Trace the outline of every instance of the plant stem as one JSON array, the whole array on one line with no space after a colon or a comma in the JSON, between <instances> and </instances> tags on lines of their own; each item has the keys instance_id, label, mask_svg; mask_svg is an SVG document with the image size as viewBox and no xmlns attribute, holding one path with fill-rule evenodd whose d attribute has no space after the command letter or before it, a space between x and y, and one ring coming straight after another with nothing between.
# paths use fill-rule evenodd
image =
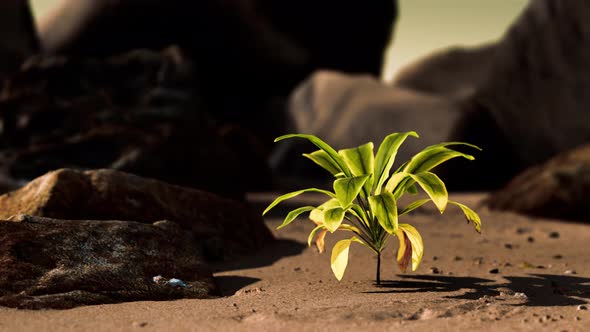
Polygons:
<instances>
[{"instance_id":1,"label":"plant stem","mask_svg":"<svg viewBox=\"0 0 590 332\"><path fill-rule=\"evenodd\" d=\"M379 286L380 284L380 274L381 256L381 251L377 252L377 260L376 277L376 285Z\"/></svg>"}]
</instances>

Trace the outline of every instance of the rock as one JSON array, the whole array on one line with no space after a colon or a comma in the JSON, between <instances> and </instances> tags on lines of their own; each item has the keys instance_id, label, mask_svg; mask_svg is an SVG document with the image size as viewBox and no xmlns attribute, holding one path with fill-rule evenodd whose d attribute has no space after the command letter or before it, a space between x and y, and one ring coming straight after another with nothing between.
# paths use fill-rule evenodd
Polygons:
<instances>
[{"instance_id":1,"label":"rock","mask_svg":"<svg viewBox=\"0 0 590 332\"><path fill-rule=\"evenodd\" d=\"M578 305L577 310L588 310L588 307L584 305Z\"/></svg>"},{"instance_id":2,"label":"rock","mask_svg":"<svg viewBox=\"0 0 590 332\"><path fill-rule=\"evenodd\" d=\"M229 1L225 0L194 1L190 0L126 0L118 1L64 0L61 8L41 19L39 26L40 38L45 50L49 53L98 57L116 54L138 48L157 49L176 44L187 50L197 67L203 101L217 119L242 125L253 131L265 142L272 143L273 138L285 133L284 103L291 90L301 81L315 70L325 68L378 75L382 64L382 55L390 37L397 13L397 0L379 0L365 5L352 0L296 0L278 2L266 0Z\"/></svg>"},{"instance_id":3,"label":"rock","mask_svg":"<svg viewBox=\"0 0 590 332\"><path fill-rule=\"evenodd\" d=\"M39 44L33 19L28 0L13 0L11 1L4 1L0 2L0 79L17 71L24 59L38 52L39 50Z\"/></svg>"},{"instance_id":4,"label":"rock","mask_svg":"<svg viewBox=\"0 0 590 332\"><path fill-rule=\"evenodd\" d=\"M471 97L477 89L483 83L490 73L490 68L493 62L496 48L496 44L488 44L478 47L469 48L461 47L450 47L436 51L403 67L393 80L393 85L399 87L427 94L459 100Z\"/></svg>"},{"instance_id":5,"label":"rock","mask_svg":"<svg viewBox=\"0 0 590 332\"><path fill-rule=\"evenodd\" d=\"M489 273L494 274L498 274L500 272L498 268L494 268L490 270L489 269Z\"/></svg>"},{"instance_id":6,"label":"rock","mask_svg":"<svg viewBox=\"0 0 590 332\"><path fill-rule=\"evenodd\" d=\"M320 68L332 68L346 71L380 73L382 55L397 17L397 0L379 0L367 5L350 0L325 0L321 2L310 0L284 1L280 3L270 0L227 1L219 0L202 1L180 0L128 0L120 1L66 0L54 11L40 19L39 32L44 50L53 53L82 54L91 56L115 54L137 48L159 49L171 44L178 44L194 53L202 62L203 67L211 66L224 73L223 78L260 70L260 76L272 75L271 70L286 72L284 67L300 65L304 71ZM140 9L143 15L136 15Z\"/></svg>"},{"instance_id":7,"label":"rock","mask_svg":"<svg viewBox=\"0 0 590 332\"><path fill-rule=\"evenodd\" d=\"M590 212L587 208L587 202L590 195L590 144L558 155L542 165L531 167L513 179L509 184L486 199L486 204L492 209L513 211L529 215L551 218L567 219L581 221L587 221L590 217Z\"/></svg>"},{"instance_id":8,"label":"rock","mask_svg":"<svg viewBox=\"0 0 590 332\"><path fill-rule=\"evenodd\" d=\"M471 99L469 107L476 113L484 113L491 125L497 127L492 131L503 139L498 139L495 150L487 149L494 146L493 141L483 146L484 151L495 151L494 160L504 161L492 163L496 166L504 163L519 165L515 170L519 170L545 161L556 154L588 142L590 135L590 94L584 92L590 90L590 62L586 51L590 42L590 3L586 1L572 1L532 0L498 45L489 77ZM487 131L479 131L480 139L491 134Z\"/></svg>"},{"instance_id":9,"label":"rock","mask_svg":"<svg viewBox=\"0 0 590 332\"><path fill-rule=\"evenodd\" d=\"M26 309L63 309L83 305L139 301L169 300L184 298L206 298L218 294L212 275L202 257L199 248L192 238L171 221L159 221L153 224L144 224L126 221L60 220L22 215L10 221L0 221L0 283L0 305ZM171 287L154 283L151 277L158 274L181 278L189 284L184 288Z\"/></svg>"},{"instance_id":10,"label":"rock","mask_svg":"<svg viewBox=\"0 0 590 332\"><path fill-rule=\"evenodd\" d=\"M459 119L458 107L449 100L385 84L367 75L351 75L330 71L318 71L295 89L290 98L289 113L293 123L290 132L315 134L337 149L352 147L371 141L378 145L386 135L394 132L415 131L421 135L420 139L408 138L397 155L396 161L405 161L428 145L435 144L447 140L455 123ZM312 176L309 165L314 169L318 168L297 152L310 152L318 149L302 140L287 140L277 145L271 159L271 167L280 174L304 174L303 178ZM302 183L299 179L294 183Z\"/></svg>"},{"instance_id":11,"label":"rock","mask_svg":"<svg viewBox=\"0 0 590 332\"><path fill-rule=\"evenodd\" d=\"M202 191L182 187L113 170L78 171L70 169L61 169L49 173L31 182L19 190L0 196L0 219L6 219L21 213L43 217L62 219L99 220L121 220L151 223L160 220L169 220L178 223L182 228L191 232L201 246L207 259L213 260L226 259L254 252L273 240L273 236L265 225L260 215L251 210L244 204Z\"/></svg>"},{"instance_id":12,"label":"rock","mask_svg":"<svg viewBox=\"0 0 590 332\"><path fill-rule=\"evenodd\" d=\"M55 169L66 167L84 169L111 168L190 187L211 191L229 197L243 197L245 192L270 186L271 176L262 150L256 136L244 128L215 121L200 100L193 64L178 47L172 47L160 52L140 50L104 59L84 59L72 57L37 57L27 60L20 72L8 79L0 96L0 120L4 124L0 136L0 175L16 183L33 179Z\"/></svg>"}]
</instances>

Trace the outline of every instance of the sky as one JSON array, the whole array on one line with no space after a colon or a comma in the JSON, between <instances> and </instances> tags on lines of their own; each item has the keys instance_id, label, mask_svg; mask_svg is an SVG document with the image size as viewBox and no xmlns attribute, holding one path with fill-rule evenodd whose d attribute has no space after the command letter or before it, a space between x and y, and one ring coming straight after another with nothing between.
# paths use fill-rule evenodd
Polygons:
<instances>
[{"instance_id":1,"label":"sky","mask_svg":"<svg viewBox=\"0 0 590 332\"><path fill-rule=\"evenodd\" d=\"M394 34L393 41L385 56L383 75L383 79L391 80L399 69L408 63L435 50L454 45L474 46L495 40L501 37L506 30L526 5L527 0L399 0L400 14ZM40 16L61 0L31 0L34 14Z\"/></svg>"},{"instance_id":2,"label":"sky","mask_svg":"<svg viewBox=\"0 0 590 332\"><path fill-rule=\"evenodd\" d=\"M385 63L383 76L384 80L390 80L401 67L410 62L435 50L455 45L474 46L496 40L501 37L510 25L518 16L527 4L528 0L399 0L400 15L395 30L392 43L385 56Z\"/></svg>"}]
</instances>

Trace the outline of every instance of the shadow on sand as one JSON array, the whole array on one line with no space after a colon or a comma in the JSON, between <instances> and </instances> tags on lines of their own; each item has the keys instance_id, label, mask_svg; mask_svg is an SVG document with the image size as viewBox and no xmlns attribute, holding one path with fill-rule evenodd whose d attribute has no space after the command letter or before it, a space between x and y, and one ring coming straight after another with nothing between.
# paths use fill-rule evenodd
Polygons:
<instances>
[{"instance_id":1,"label":"shadow on sand","mask_svg":"<svg viewBox=\"0 0 590 332\"><path fill-rule=\"evenodd\" d=\"M464 290L464 294L449 296L446 298L459 299L478 299L484 296L497 296L502 291L509 290L526 294L528 300L522 305L531 306L563 306L585 304L590 297L590 278L572 276L541 274L533 274L526 276L505 276L506 283L481 278L426 275L400 275L401 280L383 281L380 287L382 290L367 292L371 293L398 293L421 292L453 292Z\"/></svg>"},{"instance_id":2,"label":"shadow on sand","mask_svg":"<svg viewBox=\"0 0 590 332\"><path fill-rule=\"evenodd\" d=\"M290 256L299 255L308 245L296 241L283 239L277 239L259 250L256 253L238 258L234 260L226 262L211 263L211 265L213 272L219 272L237 270L255 268L268 266L283 258Z\"/></svg>"}]
</instances>

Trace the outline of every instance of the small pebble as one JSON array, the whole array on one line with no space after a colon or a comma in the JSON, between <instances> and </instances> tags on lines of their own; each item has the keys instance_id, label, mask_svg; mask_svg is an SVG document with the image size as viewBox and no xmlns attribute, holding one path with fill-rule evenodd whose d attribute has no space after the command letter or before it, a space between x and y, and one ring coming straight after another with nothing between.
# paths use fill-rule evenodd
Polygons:
<instances>
[{"instance_id":1,"label":"small pebble","mask_svg":"<svg viewBox=\"0 0 590 332\"><path fill-rule=\"evenodd\" d=\"M577 308L577 310L588 310L587 306L583 305L579 305Z\"/></svg>"},{"instance_id":2,"label":"small pebble","mask_svg":"<svg viewBox=\"0 0 590 332\"><path fill-rule=\"evenodd\" d=\"M438 257L437 256L433 256L432 259L433 261L437 261L438 259Z\"/></svg>"},{"instance_id":3,"label":"small pebble","mask_svg":"<svg viewBox=\"0 0 590 332\"><path fill-rule=\"evenodd\" d=\"M513 249L513 245L509 243L505 243L507 244L504 244L504 247L507 249Z\"/></svg>"},{"instance_id":4,"label":"small pebble","mask_svg":"<svg viewBox=\"0 0 590 332\"><path fill-rule=\"evenodd\" d=\"M578 273L574 270L568 270L564 271L564 274L576 274Z\"/></svg>"},{"instance_id":5,"label":"small pebble","mask_svg":"<svg viewBox=\"0 0 590 332\"><path fill-rule=\"evenodd\" d=\"M461 261L463 258L459 256L455 256L454 259L454 261Z\"/></svg>"},{"instance_id":6,"label":"small pebble","mask_svg":"<svg viewBox=\"0 0 590 332\"><path fill-rule=\"evenodd\" d=\"M524 234L530 232L530 228L517 228L516 233L519 234Z\"/></svg>"},{"instance_id":7,"label":"small pebble","mask_svg":"<svg viewBox=\"0 0 590 332\"><path fill-rule=\"evenodd\" d=\"M186 283L179 279L175 278L172 278L167 281L167 284L173 287L179 287L184 288L188 287Z\"/></svg>"},{"instance_id":8,"label":"small pebble","mask_svg":"<svg viewBox=\"0 0 590 332\"><path fill-rule=\"evenodd\" d=\"M559 232L552 232L550 233L549 234L549 238L555 239L560 237L560 236Z\"/></svg>"},{"instance_id":9,"label":"small pebble","mask_svg":"<svg viewBox=\"0 0 590 332\"><path fill-rule=\"evenodd\" d=\"M546 269L546 267L542 265L537 265L536 268L539 269Z\"/></svg>"},{"instance_id":10,"label":"small pebble","mask_svg":"<svg viewBox=\"0 0 590 332\"><path fill-rule=\"evenodd\" d=\"M497 268L493 268L495 269L492 269L488 272L492 274L497 274L499 273L499 269Z\"/></svg>"},{"instance_id":11,"label":"small pebble","mask_svg":"<svg viewBox=\"0 0 590 332\"><path fill-rule=\"evenodd\" d=\"M530 243L536 242L535 241L534 237L530 236L527 238L527 241Z\"/></svg>"},{"instance_id":12,"label":"small pebble","mask_svg":"<svg viewBox=\"0 0 590 332\"><path fill-rule=\"evenodd\" d=\"M556 255L554 255L553 258L556 259L561 259L564 257L562 255L558 254Z\"/></svg>"},{"instance_id":13,"label":"small pebble","mask_svg":"<svg viewBox=\"0 0 590 332\"><path fill-rule=\"evenodd\" d=\"M301 271L301 268L300 267L296 267L295 266L294 271L297 272Z\"/></svg>"},{"instance_id":14,"label":"small pebble","mask_svg":"<svg viewBox=\"0 0 590 332\"><path fill-rule=\"evenodd\" d=\"M441 270L436 267L431 267L430 270L431 273L434 274L440 274L441 272Z\"/></svg>"},{"instance_id":15,"label":"small pebble","mask_svg":"<svg viewBox=\"0 0 590 332\"><path fill-rule=\"evenodd\" d=\"M146 326L149 324L146 322L140 322L134 321L132 324L133 327L141 327L141 328Z\"/></svg>"},{"instance_id":16,"label":"small pebble","mask_svg":"<svg viewBox=\"0 0 590 332\"><path fill-rule=\"evenodd\" d=\"M515 294L514 292L514 297L518 298L522 298L525 299L529 297L524 293L522 292L516 292Z\"/></svg>"},{"instance_id":17,"label":"small pebble","mask_svg":"<svg viewBox=\"0 0 590 332\"><path fill-rule=\"evenodd\" d=\"M576 321L580 321L582 319L578 316L576 316L575 319Z\"/></svg>"}]
</instances>

